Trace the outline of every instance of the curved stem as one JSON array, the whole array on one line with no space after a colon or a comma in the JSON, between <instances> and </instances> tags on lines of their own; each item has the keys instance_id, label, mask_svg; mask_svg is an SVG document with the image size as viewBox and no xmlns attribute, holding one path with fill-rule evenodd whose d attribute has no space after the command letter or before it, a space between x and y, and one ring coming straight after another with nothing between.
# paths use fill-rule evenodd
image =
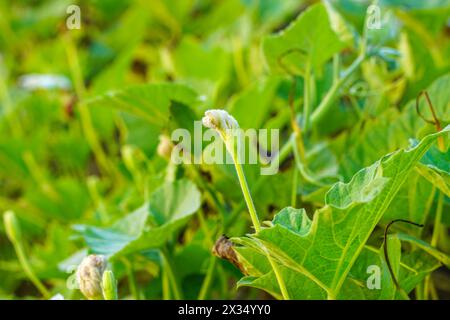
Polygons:
<instances>
[{"instance_id":1,"label":"curved stem","mask_svg":"<svg viewBox=\"0 0 450 320\"><path fill-rule=\"evenodd\" d=\"M7 79L6 64L3 68L3 62L0 58L0 100L3 104L4 112L6 121L7 121L11 131L13 137L21 137L23 134L22 126L20 122L19 117L15 117L13 113L14 106L9 93L8 88Z\"/></svg>"},{"instance_id":2,"label":"curved stem","mask_svg":"<svg viewBox=\"0 0 450 320\"><path fill-rule=\"evenodd\" d=\"M444 195L443 191L439 192L435 219L433 232L431 242L431 246L436 247L438 243L439 239L440 230L442 225L441 222L443 211Z\"/></svg>"},{"instance_id":3,"label":"curved stem","mask_svg":"<svg viewBox=\"0 0 450 320\"><path fill-rule=\"evenodd\" d=\"M430 244L432 247L436 247L438 243L441 227L441 221L443 210L443 205L444 193L439 191L437 206L435 219L434 223L434 227ZM433 284L432 285L431 275L427 275L425 278L423 289L423 296L425 300L427 300Z\"/></svg>"},{"instance_id":4,"label":"curved stem","mask_svg":"<svg viewBox=\"0 0 450 320\"><path fill-rule=\"evenodd\" d=\"M290 138L282 147L280 151L272 161L277 161L281 164L291 153L293 145ZM224 230L225 231L232 225L239 215L242 210L243 210L245 206L245 202L243 200L231 213L229 218L225 221ZM264 175L259 177L253 187L253 191L255 192L259 191L261 187L262 187L269 176L268 175Z\"/></svg>"},{"instance_id":5,"label":"curved stem","mask_svg":"<svg viewBox=\"0 0 450 320\"><path fill-rule=\"evenodd\" d=\"M384 257L390 274L396 288L402 296L404 298L408 301L409 298L407 294L401 287L396 277L389 258L388 242L387 240L389 229L393 224L399 222L406 223L419 227L423 227L424 225L412 222L408 220L402 219L395 219L388 224L385 229L384 236L384 247L383 245Z\"/></svg>"},{"instance_id":6,"label":"curved stem","mask_svg":"<svg viewBox=\"0 0 450 320\"><path fill-rule=\"evenodd\" d=\"M297 202L297 195L298 177L298 171L296 170L294 170L293 175L292 185L291 202L291 206L294 208L296 208Z\"/></svg>"},{"instance_id":7,"label":"curved stem","mask_svg":"<svg viewBox=\"0 0 450 320\"><path fill-rule=\"evenodd\" d=\"M167 274L167 271L163 270L162 271L162 286L163 300L170 300L171 296L170 295L170 287L169 278Z\"/></svg>"},{"instance_id":8,"label":"curved stem","mask_svg":"<svg viewBox=\"0 0 450 320\"><path fill-rule=\"evenodd\" d=\"M139 294L136 283L131 264L129 260L125 258L122 260L124 264L126 269L126 273L128 278L129 289L131 294L135 300L139 300Z\"/></svg>"},{"instance_id":9,"label":"curved stem","mask_svg":"<svg viewBox=\"0 0 450 320\"><path fill-rule=\"evenodd\" d=\"M236 161L235 157L233 156L238 177L239 182L244 196L245 201L249 210L250 216L254 227L257 233L258 232L259 232L261 227L251 195L249 189L242 167L242 165Z\"/></svg>"},{"instance_id":10,"label":"curved stem","mask_svg":"<svg viewBox=\"0 0 450 320\"><path fill-rule=\"evenodd\" d=\"M303 94L304 98L304 112L303 127L305 132L308 132L310 125L310 116L312 107L311 104L311 71L310 63L308 60L306 67L304 79L304 90Z\"/></svg>"},{"instance_id":11,"label":"curved stem","mask_svg":"<svg viewBox=\"0 0 450 320\"><path fill-rule=\"evenodd\" d=\"M76 48L72 40L71 36L68 34L63 38L66 51L67 58L71 75L74 82L75 91L79 101L78 104L78 108L82 130L90 147L93 152L97 162L104 173L116 174L105 153L101 145L94 127L89 109L83 100L86 94L86 89L83 78Z\"/></svg>"},{"instance_id":12,"label":"curved stem","mask_svg":"<svg viewBox=\"0 0 450 320\"><path fill-rule=\"evenodd\" d=\"M246 203L256 232L260 232L261 227L251 195L249 189L241 164L237 160L237 155L233 148L229 148L228 143L226 148L228 148L232 156L236 169L239 181L244 197ZM272 267L282 294L282 295L285 300L290 300L289 295L284 281L276 263L273 260L271 256L267 252L267 258Z\"/></svg>"},{"instance_id":13,"label":"curved stem","mask_svg":"<svg viewBox=\"0 0 450 320\"><path fill-rule=\"evenodd\" d=\"M340 58L339 53L338 53L333 56L333 83L337 82L339 79L339 74Z\"/></svg>"}]
</instances>

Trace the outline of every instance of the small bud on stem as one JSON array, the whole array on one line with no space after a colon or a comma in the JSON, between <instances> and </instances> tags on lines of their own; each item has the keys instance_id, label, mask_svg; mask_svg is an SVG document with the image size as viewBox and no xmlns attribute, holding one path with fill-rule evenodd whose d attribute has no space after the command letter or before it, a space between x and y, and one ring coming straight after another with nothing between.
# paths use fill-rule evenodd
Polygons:
<instances>
[{"instance_id":1,"label":"small bud on stem","mask_svg":"<svg viewBox=\"0 0 450 320\"><path fill-rule=\"evenodd\" d=\"M21 235L21 231L19 223L17 218L13 211L8 211L4 213L4 222L6 234L9 240L14 243L19 242L20 242L22 237Z\"/></svg>"},{"instance_id":2,"label":"small bud on stem","mask_svg":"<svg viewBox=\"0 0 450 320\"><path fill-rule=\"evenodd\" d=\"M46 300L51 297L50 293L44 285L35 274L28 260L28 257L25 252L24 247L20 225L19 221L13 211L8 211L4 213L4 224L6 233L8 238L12 243L14 248L20 264L25 273L31 281L36 287Z\"/></svg>"},{"instance_id":3,"label":"small bud on stem","mask_svg":"<svg viewBox=\"0 0 450 320\"><path fill-rule=\"evenodd\" d=\"M107 270L103 273L102 280L102 288L104 300L116 300L118 299L117 292L117 283L113 273L111 270Z\"/></svg>"},{"instance_id":4,"label":"small bud on stem","mask_svg":"<svg viewBox=\"0 0 450 320\"><path fill-rule=\"evenodd\" d=\"M213 109L205 112L205 115L202 120L204 126L208 128L216 130L220 135L225 144L228 151L233 159L236 171L243 195L249 211L252 222L256 232L260 232L261 227L256 210L242 166L238 160L238 154L234 147L233 140L234 136L233 131L239 129L239 125L235 119L227 111L223 110ZM266 256L271 265L284 299L289 299L289 295L287 291L286 286L278 267L270 255Z\"/></svg>"}]
</instances>

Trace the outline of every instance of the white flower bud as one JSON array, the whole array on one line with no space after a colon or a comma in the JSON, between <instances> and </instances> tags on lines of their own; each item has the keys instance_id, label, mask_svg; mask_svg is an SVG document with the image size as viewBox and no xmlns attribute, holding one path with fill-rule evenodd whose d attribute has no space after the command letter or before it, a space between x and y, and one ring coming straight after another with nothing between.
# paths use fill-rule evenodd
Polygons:
<instances>
[{"instance_id":1,"label":"white flower bud","mask_svg":"<svg viewBox=\"0 0 450 320\"><path fill-rule=\"evenodd\" d=\"M224 132L224 131L234 129L238 129L239 126L235 118L230 115L227 111L218 109L213 109L205 112L205 115L202 120L203 125L208 128Z\"/></svg>"},{"instance_id":2,"label":"white flower bud","mask_svg":"<svg viewBox=\"0 0 450 320\"><path fill-rule=\"evenodd\" d=\"M94 300L102 299L102 277L104 272L106 268L106 258L101 255L90 255L83 259L83 260L77 269L76 277L80 290L87 299Z\"/></svg>"},{"instance_id":3,"label":"white flower bud","mask_svg":"<svg viewBox=\"0 0 450 320\"><path fill-rule=\"evenodd\" d=\"M58 293L57 294L51 297L50 300L65 300L64 296L62 294Z\"/></svg>"}]
</instances>

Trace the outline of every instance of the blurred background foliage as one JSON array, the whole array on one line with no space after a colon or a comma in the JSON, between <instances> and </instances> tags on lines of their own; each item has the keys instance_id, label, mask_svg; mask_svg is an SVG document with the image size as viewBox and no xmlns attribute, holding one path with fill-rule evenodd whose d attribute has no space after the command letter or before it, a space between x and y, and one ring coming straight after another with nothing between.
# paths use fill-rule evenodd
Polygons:
<instances>
[{"instance_id":1,"label":"blurred background foliage","mask_svg":"<svg viewBox=\"0 0 450 320\"><path fill-rule=\"evenodd\" d=\"M110 255L122 298L160 299L170 297L164 294L165 266L170 259L185 298L269 298L258 289L234 289L241 272L226 261L215 259L210 253L212 245L221 233L236 237L250 230L233 166L173 166L157 153L160 136L180 127L187 128L209 108L224 108L234 115L243 128L279 128L284 142L289 138L291 114L288 103L292 82L296 78L295 104L301 103L303 95L302 65L292 76L280 69L274 51L279 43L271 44L269 35L282 30L315 1L285 0L151 0L120 1L108 0L74 1L81 8L81 30L66 30L67 8L73 1L33 0L10 1L2 0L0 4L0 212L13 209L19 218L29 260L37 275L54 294L61 293L67 298L81 298L80 292L67 287L67 278L88 251ZM420 91L427 88L443 126L449 122L450 52L449 1L379 0L383 28L368 32L368 41L373 53L350 78L340 92L334 111L325 115L313 127L305 143L311 179L302 175L293 196L310 212L323 204L323 196L333 182L349 180L358 170L435 129L415 114L414 101ZM321 101L333 84L333 52L339 52L342 69L357 56L364 27L364 18L369 1L332 1L325 2L337 48L326 46L321 42L311 43L316 61L313 104ZM246 173L260 217L266 219L292 203L292 183L295 167L291 156L283 164L280 173L261 182L258 166L245 166ZM24 273L0 223L0 299L41 297ZM428 180L417 174L410 182L424 187L416 203L429 203L426 209L417 209L423 222L433 221L438 195ZM449 198L445 196L439 249L449 253ZM438 294L448 298L449 274L445 270L435 274ZM311 33L324 34L320 20L306 26ZM212 282L202 297L206 278L210 273ZM433 231L431 222L423 232L424 239ZM421 109L428 119L430 114L423 100ZM405 195L403 206L410 206L413 199ZM382 223L389 221L389 212L399 212L392 207ZM146 221L158 216L159 221Z\"/></svg>"}]
</instances>

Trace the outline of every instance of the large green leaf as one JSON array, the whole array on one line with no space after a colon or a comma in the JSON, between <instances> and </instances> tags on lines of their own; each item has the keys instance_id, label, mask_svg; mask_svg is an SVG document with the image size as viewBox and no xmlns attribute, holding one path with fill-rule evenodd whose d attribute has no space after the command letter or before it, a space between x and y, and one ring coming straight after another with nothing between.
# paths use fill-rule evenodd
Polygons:
<instances>
[{"instance_id":1,"label":"large green leaf","mask_svg":"<svg viewBox=\"0 0 450 320\"><path fill-rule=\"evenodd\" d=\"M414 244L438 260L445 265L450 268L450 256L444 253L439 251L426 242L422 240L416 238L410 235L402 233L399 233L397 236L400 240L413 243Z\"/></svg>"},{"instance_id":2,"label":"large green leaf","mask_svg":"<svg viewBox=\"0 0 450 320\"><path fill-rule=\"evenodd\" d=\"M346 178L352 177L353 173L369 165L387 153L392 152L400 148L405 148L411 144L411 139L419 139L424 132L428 131L435 130L434 126L427 123L417 115L415 98L407 104L401 112L391 108L380 114L374 120L369 120L356 127L349 136L342 136L341 139L334 142L334 146L337 148L336 153L339 157L340 164L340 173ZM448 116L450 113L450 98L446 89L450 84L450 74L439 78L429 86L427 90L435 108L437 117L441 120L443 126L448 120ZM432 119L429 108L424 97L420 100L420 110L426 119ZM434 154L429 159L428 163L434 163L438 161L442 164L446 161L438 159L438 155Z\"/></svg>"},{"instance_id":3,"label":"large green leaf","mask_svg":"<svg viewBox=\"0 0 450 320\"><path fill-rule=\"evenodd\" d=\"M107 255L111 258L128 253L147 249L160 247L175 234L178 229L184 225L200 206L200 193L194 184L187 180L179 180L172 183L163 185L153 193L148 203L118 221L109 228L101 228L92 226L80 225L75 227L81 234L92 252Z\"/></svg>"},{"instance_id":4,"label":"large green leaf","mask_svg":"<svg viewBox=\"0 0 450 320\"><path fill-rule=\"evenodd\" d=\"M191 86L207 100L210 99L214 100L218 89L223 81L227 80L231 63L230 55L219 45L213 46L204 44L191 37L185 37L181 42L174 52L173 59L176 77Z\"/></svg>"},{"instance_id":5,"label":"large green leaf","mask_svg":"<svg viewBox=\"0 0 450 320\"><path fill-rule=\"evenodd\" d=\"M442 132L426 136L416 147L408 150L400 150L382 158L371 166L359 171L348 184L340 183L334 185L326 195L326 205L315 212L312 222L293 225L291 221L301 219L305 221L309 219L304 210L296 212L289 210L282 210L273 221L273 227L262 229L259 233L252 235L248 238L235 238L236 243L249 244L263 253L266 251L282 265L294 271L298 278L309 283L309 286L319 287L322 292L333 298L337 297L349 273L370 235L414 167L438 136L446 135L450 130L449 126ZM290 280L286 282L288 291L293 295L299 295L297 291L302 291L304 286L297 286L295 281Z\"/></svg>"},{"instance_id":6,"label":"large green leaf","mask_svg":"<svg viewBox=\"0 0 450 320\"><path fill-rule=\"evenodd\" d=\"M268 36L263 40L263 50L268 64L271 69L275 71L287 71L282 67L284 66L294 73L302 75L306 67L308 61L315 70L319 70L324 63L343 48L343 44L330 26L330 20L327 12L323 4L317 4L310 7L304 12L292 23L284 30L277 34ZM280 59L282 60L280 66Z\"/></svg>"},{"instance_id":7,"label":"large green leaf","mask_svg":"<svg viewBox=\"0 0 450 320\"><path fill-rule=\"evenodd\" d=\"M179 84L161 83L163 84L148 84L132 86L124 89L113 91L109 91L102 95L87 100L89 107L106 108L113 108L124 112L123 119L127 128L127 144L137 145L147 152L154 150L158 143L158 136L162 129L168 126L170 118L170 107L173 102L177 102L182 105L191 106L198 104L197 95L194 91L187 87Z\"/></svg>"},{"instance_id":8,"label":"large green leaf","mask_svg":"<svg viewBox=\"0 0 450 320\"><path fill-rule=\"evenodd\" d=\"M436 191L432 184L415 171L412 171L407 180L397 193L395 201L391 204L384 214L383 221L387 223L390 221L397 219L402 219L414 222L420 224L425 224L432 207L436 192ZM401 226L418 236L423 229L410 225ZM416 169L420 166L418 165Z\"/></svg>"},{"instance_id":9,"label":"large green leaf","mask_svg":"<svg viewBox=\"0 0 450 320\"><path fill-rule=\"evenodd\" d=\"M357 299L398 299L403 298L395 287L384 257L383 250L365 246L351 269L337 298L346 300ZM411 253L401 253L398 237L389 237L389 257L402 290L408 293L431 272L440 266L439 262L422 252L415 251ZM235 247L240 262L248 276L242 278L238 283L238 287L249 286L265 290L278 299L282 298L277 282L270 265L264 255L250 243L249 246L243 246ZM288 267L280 265L279 268L285 281L293 287L296 286L302 289L289 292L292 299L327 299L325 292L316 284L303 275ZM377 272L375 276L379 276L379 286L375 288L370 276Z\"/></svg>"}]
</instances>

